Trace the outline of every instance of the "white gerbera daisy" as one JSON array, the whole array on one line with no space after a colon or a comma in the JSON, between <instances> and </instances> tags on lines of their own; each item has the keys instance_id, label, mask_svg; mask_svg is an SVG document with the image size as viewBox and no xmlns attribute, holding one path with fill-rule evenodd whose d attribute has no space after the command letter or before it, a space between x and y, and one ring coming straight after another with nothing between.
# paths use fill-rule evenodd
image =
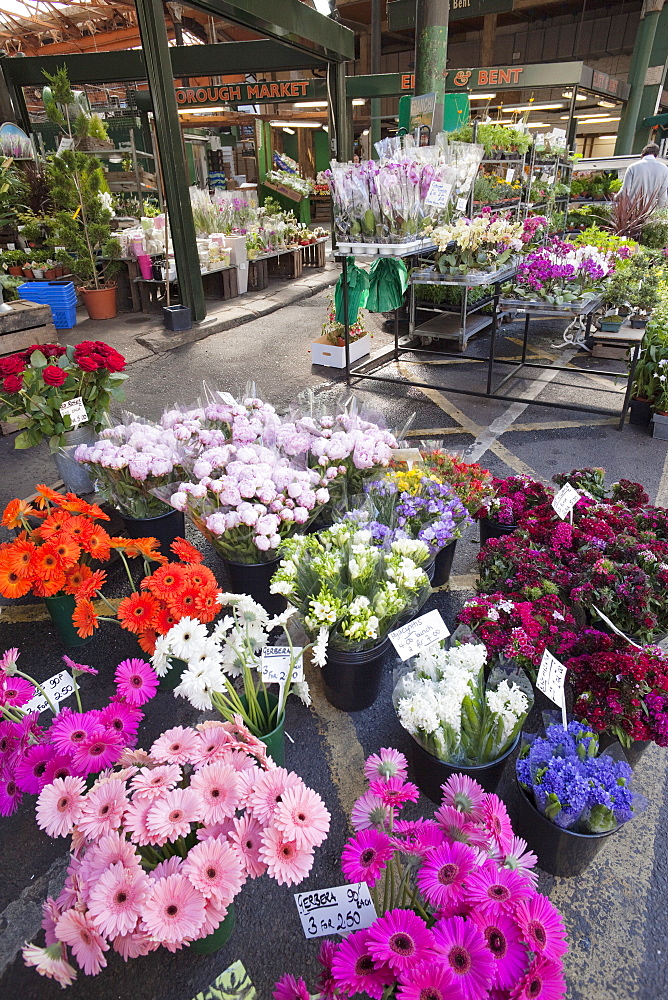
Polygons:
<instances>
[{"instance_id":1,"label":"white gerbera daisy","mask_svg":"<svg viewBox=\"0 0 668 1000\"><path fill-rule=\"evenodd\" d=\"M185 617L174 625L167 634L172 655L187 660L199 653L208 638L207 626L196 619Z\"/></svg>"}]
</instances>

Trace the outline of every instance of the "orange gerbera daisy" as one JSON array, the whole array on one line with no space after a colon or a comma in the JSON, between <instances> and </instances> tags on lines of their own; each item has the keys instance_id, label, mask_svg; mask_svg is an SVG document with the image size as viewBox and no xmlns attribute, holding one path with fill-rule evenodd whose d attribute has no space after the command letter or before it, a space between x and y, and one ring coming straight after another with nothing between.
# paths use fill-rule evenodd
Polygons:
<instances>
[{"instance_id":1,"label":"orange gerbera daisy","mask_svg":"<svg viewBox=\"0 0 668 1000\"><path fill-rule=\"evenodd\" d=\"M66 572L66 583L64 589L66 594L76 595L78 590L92 575L92 570L86 565L78 565L74 566ZM87 594L81 596L91 596Z\"/></svg>"},{"instance_id":2,"label":"orange gerbera daisy","mask_svg":"<svg viewBox=\"0 0 668 1000\"><path fill-rule=\"evenodd\" d=\"M163 556L159 549L159 543L157 539L153 537L146 537L133 539L134 544L140 555L149 560L158 562L162 565L168 562L167 557Z\"/></svg>"},{"instance_id":3,"label":"orange gerbera daisy","mask_svg":"<svg viewBox=\"0 0 668 1000\"><path fill-rule=\"evenodd\" d=\"M137 636L137 640L141 648L146 654L151 655L155 652L155 647L158 634L153 629L148 629Z\"/></svg>"},{"instance_id":4,"label":"orange gerbera daisy","mask_svg":"<svg viewBox=\"0 0 668 1000\"><path fill-rule=\"evenodd\" d=\"M30 575L32 561L37 550L35 545L30 541L24 537L18 539L5 550L7 565L22 578Z\"/></svg>"},{"instance_id":5,"label":"orange gerbera daisy","mask_svg":"<svg viewBox=\"0 0 668 1000\"><path fill-rule=\"evenodd\" d=\"M31 590L31 584L29 580L21 576L12 568L7 559L7 551L0 552L0 594L4 597L10 599L16 599L23 596Z\"/></svg>"},{"instance_id":6,"label":"orange gerbera daisy","mask_svg":"<svg viewBox=\"0 0 668 1000\"><path fill-rule=\"evenodd\" d=\"M65 510L95 519L110 520L109 516L96 504L90 504L73 493L66 493L64 498L61 497L61 507Z\"/></svg>"},{"instance_id":7,"label":"orange gerbera daisy","mask_svg":"<svg viewBox=\"0 0 668 1000\"><path fill-rule=\"evenodd\" d=\"M217 599L217 593L212 593L209 591L204 593L200 592L197 604L197 616L199 620L205 623L212 622L220 609Z\"/></svg>"},{"instance_id":8,"label":"orange gerbera daisy","mask_svg":"<svg viewBox=\"0 0 668 1000\"><path fill-rule=\"evenodd\" d=\"M60 504L63 500L63 496L59 493L51 488L43 484L36 485L36 491L38 495L36 502L39 507L43 508L47 506L49 502Z\"/></svg>"},{"instance_id":9,"label":"orange gerbera daisy","mask_svg":"<svg viewBox=\"0 0 668 1000\"><path fill-rule=\"evenodd\" d=\"M173 553L184 562L189 563L201 563L203 559L203 554L194 546L186 540L182 538L176 538L170 546Z\"/></svg>"},{"instance_id":10,"label":"orange gerbera daisy","mask_svg":"<svg viewBox=\"0 0 668 1000\"><path fill-rule=\"evenodd\" d=\"M185 588L177 594L172 596L168 602L170 607L180 618L186 616L197 617L199 597L200 592L198 588L190 586Z\"/></svg>"},{"instance_id":11,"label":"orange gerbera daisy","mask_svg":"<svg viewBox=\"0 0 668 1000\"><path fill-rule=\"evenodd\" d=\"M171 611L167 608L163 608L157 614L154 625L157 632L161 635L165 635L171 628L175 624L179 621L179 618L173 615Z\"/></svg>"},{"instance_id":12,"label":"orange gerbera daisy","mask_svg":"<svg viewBox=\"0 0 668 1000\"><path fill-rule=\"evenodd\" d=\"M92 636L95 630L98 626L98 617L91 601L86 598L78 602L72 616L74 626L80 637L85 638Z\"/></svg>"},{"instance_id":13,"label":"orange gerbera daisy","mask_svg":"<svg viewBox=\"0 0 668 1000\"><path fill-rule=\"evenodd\" d=\"M61 529L81 546L85 547L84 543L88 540L94 526L90 521L83 517L70 515L66 517Z\"/></svg>"},{"instance_id":14,"label":"orange gerbera daisy","mask_svg":"<svg viewBox=\"0 0 668 1000\"><path fill-rule=\"evenodd\" d=\"M76 591L75 596L78 601L83 598L90 599L105 585L107 577L106 572L100 569L93 571L89 571L89 575L84 579Z\"/></svg>"},{"instance_id":15,"label":"orange gerbera daisy","mask_svg":"<svg viewBox=\"0 0 668 1000\"><path fill-rule=\"evenodd\" d=\"M59 570L51 579L35 579L32 586L32 590L35 596L44 597L48 597L53 596L63 591L66 583L66 576L64 572Z\"/></svg>"},{"instance_id":16,"label":"orange gerbera daisy","mask_svg":"<svg viewBox=\"0 0 668 1000\"><path fill-rule=\"evenodd\" d=\"M31 516L39 516L39 512L31 505L29 501L17 499L13 499L6 506L1 519L0 523L4 526L10 529L21 527L23 518Z\"/></svg>"},{"instance_id":17,"label":"orange gerbera daisy","mask_svg":"<svg viewBox=\"0 0 668 1000\"><path fill-rule=\"evenodd\" d=\"M130 539L124 536L111 536L109 542L111 548L125 553L128 558L134 558L140 555L139 549L137 547L134 539Z\"/></svg>"},{"instance_id":18,"label":"orange gerbera daisy","mask_svg":"<svg viewBox=\"0 0 668 1000\"><path fill-rule=\"evenodd\" d=\"M167 598L179 592L187 584L185 569L180 563L169 563L158 568L151 576L144 578L142 584L158 597Z\"/></svg>"},{"instance_id":19,"label":"orange gerbera daisy","mask_svg":"<svg viewBox=\"0 0 668 1000\"><path fill-rule=\"evenodd\" d=\"M81 553L79 545L64 533L59 536L54 535L48 544L54 548L60 560L61 567L65 570L69 569L78 563Z\"/></svg>"},{"instance_id":20,"label":"orange gerbera daisy","mask_svg":"<svg viewBox=\"0 0 668 1000\"><path fill-rule=\"evenodd\" d=\"M83 548L95 559L99 561L105 561L110 558L111 550L110 544L111 540L106 531L99 525L93 524L91 527L91 532L88 538L82 541Z\"/></svg>"},{"instance_id":21,"label":"orange gerbera daisy","mask_svg":"<svg viewBox=\"0 0 668 1000\"><path fill-rule=\"evenodd\" d=\"M160 606L152 595L145 593L135 593L120 601L118 608L118 617L122 627L138 635L145 630L152 629Z\"/></svg>"},{"instance_id":22,"label":"orange gerbera daisy","mask_svg":"<svg viewBox=\"0 0 668 1000\"><path fill-rule=\"evenodd\" d=\"M64 567L61 564L60 558L54 546L49 541L37 549L33 563L35 578L43 580L51 580L63 572Z\"/></svg>"},{"instance_id":23,"label":"orange gerbera daisy","mask_svg":"<svg viewBox=\"0 0 668 1000\"><path fill-rule=\"evenodd\" d=\"M59 510L54 510L46 516L44 520L37 530L39 537L45 540L49 540L53 535L61 533L70 517L66 512Z\"/></svg>"},{"instance_id":24,"label":"orange gerbera daisy","mask_svg":"<svg viewBox=\"0 0 668 1000\"><path fill-rule=\"evenodd\" d=\"M190 565L186 567L186 574L188 585L200 589L204 588L208 589L215 588L217 593L219 587L214 574L208 567L201 565Z\"/></svg>"}]
</instances>

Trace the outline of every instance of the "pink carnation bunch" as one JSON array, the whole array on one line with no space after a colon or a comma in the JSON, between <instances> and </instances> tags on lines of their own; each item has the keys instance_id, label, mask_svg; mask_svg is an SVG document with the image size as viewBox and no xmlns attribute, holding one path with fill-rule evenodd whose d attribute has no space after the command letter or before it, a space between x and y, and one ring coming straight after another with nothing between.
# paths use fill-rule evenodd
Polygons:
<instances>
[{"instance_id":1,"label":"pink carnation bunch","mask_svg":"<svg viewBox=\"0 0 668 1000\"><path fill-rule=\"evenodd\" d=\"M50 836L72 836L71 856L66 883L58 898L44 903L45 946L25 945L24 961L66 987L77 975L72 959L86 975L96 975L108 964L105 955L111 948L127 960L153 951L161 945L173 952L215 932L247 879L267 874L282 885L297 885L311 872L315 849L327 838L330 816L321 799L297 774L276 766L237 715L232 722L206 722L194 728L177 726L161 734L148 752L127 749L116 768L104 772L88 790L81 776L58 777L40 791L36 813L37 823Z\"/></svg>"},{"instance_id":2,"label":"pink carnation bunch","mask_svg":"<svg viewBox=\"0 0 668 1000\"><path fill-rule=\"evenodd\" d=\"M535 858L523 840L515 837L503 802L467 776L455 773L442 785L443 799L433 817L408 822L397 818L403 803L417 798L415 786L406 781L406 759L390 747L369 758L364 771L371 784L352 809L352 825L356 830L341 854L343 874L350 882L367 881L378 914L370 927L350 933L341 944L326 942L318 959L324 968L318 980L319 995L330 1000L362 995L378 1000L391 995L399 1000L422 1000L426 997L448 1000L564 1000L566 988L562 963L568 947L562 918L553 904L536 890ZM275 986L273 1000L311 1000L306 981L286 974Z\"/></svg>"}]
</instances>

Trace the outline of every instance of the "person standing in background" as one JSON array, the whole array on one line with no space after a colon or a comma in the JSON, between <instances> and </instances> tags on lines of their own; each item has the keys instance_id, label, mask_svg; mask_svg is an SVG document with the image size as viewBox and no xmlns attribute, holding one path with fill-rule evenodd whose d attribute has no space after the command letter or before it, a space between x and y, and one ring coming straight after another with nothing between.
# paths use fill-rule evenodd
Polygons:
<instances>
[{"instance_id":1,"label":"person standing in background","mask_svg":"<svg viewBox=\"0 0 668 1000\"><path fill-rule=\"evenodd\" d=\"M642 199L652 210L664 208L668 205L668 166L657 159L659 151L659 146L655 144L649 144L641 151L641 159L629 167L625 174L622 187L618 197L625 193L631 200Z\"/></svg>"}]
</instances>

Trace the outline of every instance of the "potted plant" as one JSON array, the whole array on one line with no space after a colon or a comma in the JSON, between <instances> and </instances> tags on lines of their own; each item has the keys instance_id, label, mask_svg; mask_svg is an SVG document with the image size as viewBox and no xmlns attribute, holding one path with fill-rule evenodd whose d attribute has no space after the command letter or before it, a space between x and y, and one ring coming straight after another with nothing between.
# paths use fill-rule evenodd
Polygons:
<instances>
[{"instance_id":1,"label":"potted plant","mask_svg":"<svg viewBox=\"0 0 668 1000\"><path fill-rule=\"evenodd\" d=\"M465 275L471 272L489 272L490 276L510 260L513 253L522 249L523 245L521 238L523 227L520 222L511 222L500 216L484 213L473 219L461 217L451 224L438 226L431 231L431 237L438 247L440 255L437 259L438 272L450 275Z\"/></svg>"},{"instance_id":2,"label":"potted plant","mask_svg":"<svg viewBox=\"0 0 668 1000\"><path fill-rule=\"evenodd\" d=\"M663 440L668 440L668 358L664 358L657 363L657 391L652 402L653 412L652 423L653 421L653 436Z\"/></svg>"},{"instance_id":3,"label":"potted plant","mask_svg":"<svg viewBox=\"0 0 668 1000\"><path fill-rule=\"evenodd\" d=\"M527 476L512 476L504 479L493 477L492 482L493 496L485 498L478 512L480 520L480 540L482 545L492 538L498 538L513 532L522 516L533 508L542 506L550 503L553 495L551 489Z\"/></svg>"},{"instance_id":4,"label":"potted plant","mask_svg":"<svg viewBox=\"0 0 668 1000\"><path fill-rule=\"evenodd\" d=\"M27 261L27 255L24 250L6 250L2 252L2 257L3 263L7 268L8 274L15 276L22 276L23 272L23 266Z\"/></svg>"},{"instance_id":5,"label":"potted plant","mask_svg":"<svg viewBox=\"0 0 668 1000\"><path fill-rule=\"evenodd\" d=\"M599 319L599 329L603 332L618 332L624 321L624 317L613 313L611 314L606 314Z\"/></svg>"},{"instance_id":6,"label":"potted plant","mask_svg":"<svg viewBox=\"0 0 668 1000\"><path fill-rule=\"evenodd\" d=\"M329 702L343 711L359 711L372 705L379 694L385 654L389 646L388 634L401 618L407 618L419 610L431 591L426 573L406 552L405 541L393 541L386 550L372 544L369 533L358 529L353 522L341 522L319 533L287 539L281 546L282 561L271 582L271 591L286 598L298 610L305 632L314 643L312 660L322 668L325 693Z\"/></svg>"},{"instance_id":7,"label":"potted plant","mask_svg":"<svg viewBox=\"0 0 668 1000\"><path fill-rule=\"evenodd\" d=\"M630 423L649 426L652 414L652 404L659 387L658 376L662 371L659 367L659 362L668 358L668 342L662 332L661 326L653 321L652 326L645 335L642 350L634 371L634 376L630 406Z\"/></svg>"}]
</instances>

